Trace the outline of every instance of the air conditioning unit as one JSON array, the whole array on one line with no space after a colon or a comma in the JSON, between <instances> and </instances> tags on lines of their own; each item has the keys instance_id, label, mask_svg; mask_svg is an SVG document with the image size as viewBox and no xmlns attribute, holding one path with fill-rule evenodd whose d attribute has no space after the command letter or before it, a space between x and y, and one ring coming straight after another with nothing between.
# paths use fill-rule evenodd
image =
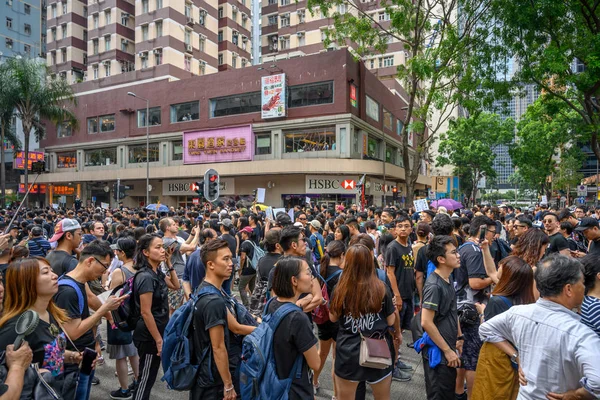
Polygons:
<instances>
[{"instance_id":1,"label":"air conditioning unit","mask_svg":"<svg viewBox=\"0 0 600 400\"><path fill-rule=\"evenodd\" d=\"M153 49L153 54L157 55L161 55L162 54L162 50L160 49L155 49L154 51Z\"/></svg>"},{"instance_id":2,"label":"air conditioning unit","mask_svg":"<svg viewBox=\"0 0 600 400\"><path fill-rule=\"evenodd\" d=\"M129 18L130 16L130 14L126 12L123 12L122 15L122 17Z\"/></svg>"},{"instance_id":3,"label":"air conditioning unit","mask_svg":"<svg viewBox=\"0 0 600 400\"><path fill-rule=\"evenodd\" d=\"M207 63L204 61L200 61L200 65L202 66L206 66Z\"/></svg>"},{"instance_id":4,"label":"air conditioning unit","mask_svg":"<svg viewBox=\"0 0 600 400\"><path fill-rule=\"evenodd\" d=\"M193 52L193 48L191 44L186 44L186 52L191 53Z\"/></svg>"},{"instance_id":5,"label":"air conditioning unit","mask_svg":"<svg viewBox=\"0 0 600 400\"><path fill-rule=\"evenodd\" d=\"M242 40L243 42L247 42L248 41L248 37L244 36L242 36Z\"/></svg>"},{"instance_id":6,"label":"air conditioning unit","mask_svg":"<svg viewBox=\"0 0 600 400\"><path fill-rule=\"evenodd\" d=\"M187 23L188 25L192 25L192 27L195 23L195 21L193 17L189 16L187 18Z\"/></svg>"},{"instance_id":7,"label":"air conditioning unit","mask_svg":"<svg viewBox=\"0 0 600 400\"><path fill-rule=\"evenodd\" d=\"M233 5L232 4L232 8L233 12L237 12L238 10L237 6Z\"/></svg>"},{"instance_id":8,"label":"air conditioning unit","mask_svg":"<svg viewBox=\"0 0 600 400\"><path fill-rule=\"evenodd\" d=\"M276 36L271 36L271 38L272 42L276 43L278 39L278 37Z\"/></svg>"},{"instance_id":9,"label":"air conditioning unit","mask_svg":"<svg viewBox=\"0 0 600 400\"><path fill-rule=\"evenodd\" d=\"M247 14L243 13L242 14L242 19L245 20L248 18Z\"/></svg>"},{"instance_id":10,"label":"air conditioning unit","mask_svg":"<svg viewBox=\"0 0 600 400\"><path fill-rule=\"evenodd\" d=\"M304 32L298 32L295 34L299 37L302 37L304 34Z\"/></svg>"},{"instance_id":11,"label":"air conditioning unit","mask_svg":"<svg viewBox=\"0 0 600 400\"><path fill-rule=\"evenodd\" d=\"M202 9L201 11L200 9L200 14L201 16L205 16L207 15L207 11Z\"/></svg>"},{"instance_id":12,"label":"air conditioning unit","mask_svg":"<svg viewBox=\"0 0 600 400\"><path fill-rule=\"evenodd\" d=\"M126 46L129 44L129 40L125 39L122 39L122 44Z\"/></svg>"},{"instance_id":13,"label":"air conditioning unit","mask_svg":"<svg viewBox=\"0 0 600 400\"><path fill-rule=\"evenodd\" d=\"M111 61L110 60L106 60L102 62L104 63L102 64L106 65L110 65Z\"/></svg>"},{"instance_id":14,"label":"air conditioning unit","mask_svg":"<svg viewBox=\"0 0 600 400\"><path fill-rule=\"evenodd\" d=\"M146 52L139 52L139 57L142 58L146 58L148 57L148 53Z\"/></svg>"}]
</instances>

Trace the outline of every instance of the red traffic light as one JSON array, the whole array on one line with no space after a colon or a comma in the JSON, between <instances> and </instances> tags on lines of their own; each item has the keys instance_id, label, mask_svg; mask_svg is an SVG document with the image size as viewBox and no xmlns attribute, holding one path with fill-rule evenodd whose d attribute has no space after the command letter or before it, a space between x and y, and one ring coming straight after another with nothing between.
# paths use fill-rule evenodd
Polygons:
<instances>
[{"instance_id":1,"label":"red traffic light","mask_svg":"<svg viewBox=\"0 0 600 400\"><path fill-rule=\"evenodd\" d=\"M396 193L397 191L397 187L394 186L392 189L392 192Z\"/></svg>"},{"instance_id":2,"label":"red traffic light","mask_svg":"<svg viewBox=\"0 0 600 400\"><path fill-rule=\"evenodd\" d=\"M218 178L218 176L216 175L210 175L209 180L211 182L215 182Z\"/></svg>"}]
</instances>

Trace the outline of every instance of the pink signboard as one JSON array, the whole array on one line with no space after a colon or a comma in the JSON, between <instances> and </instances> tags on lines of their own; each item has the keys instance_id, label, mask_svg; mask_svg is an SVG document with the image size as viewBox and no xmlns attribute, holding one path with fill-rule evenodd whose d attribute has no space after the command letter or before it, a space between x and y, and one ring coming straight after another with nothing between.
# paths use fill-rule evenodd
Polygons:
<instances>
[{"instance_id":1,"label":"pink signboard","mask_svg":"<svg viewBox=\"0 0 600 400\"><path fill-rule=\"evenodd\" d=\"M183 142L184 146L184 164L215 163L237 161L248 161L253 159L254 145L254 137L251 125L232 127L199 131L184 132Z\"/></svg>"}]
</instances>

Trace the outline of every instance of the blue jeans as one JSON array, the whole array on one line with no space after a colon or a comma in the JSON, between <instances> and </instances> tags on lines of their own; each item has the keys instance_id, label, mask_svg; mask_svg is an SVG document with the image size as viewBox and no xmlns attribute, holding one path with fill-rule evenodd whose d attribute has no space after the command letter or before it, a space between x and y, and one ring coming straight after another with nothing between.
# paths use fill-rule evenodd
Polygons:
<instances>
[{"instance_id":1,"label":"blue jeans","mask_svg":"<svg viewBox=\"0 0 600 400\"><path fill-rule=\"evenodd\" d=\"M80 372L76 392L76 400L89 400L91 392L92 379L96 373L93 369L90 375L86 375Z\"/></svg>"}]
</instances>

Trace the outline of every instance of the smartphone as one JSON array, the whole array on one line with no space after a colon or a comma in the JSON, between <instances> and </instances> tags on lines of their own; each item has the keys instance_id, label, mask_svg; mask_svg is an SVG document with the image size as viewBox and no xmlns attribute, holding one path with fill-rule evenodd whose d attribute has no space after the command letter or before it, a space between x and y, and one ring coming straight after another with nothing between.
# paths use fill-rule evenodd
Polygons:
<instances>
[{"instance_id":1,"label":"smartphone","mask_svg":"<svg viewBox=\"0 0 600 400\"><path fill-rule=\"evenodd\" d=\"M119 297L127 296L131 296L132 292L131 290L126 293L121 293Z\"/></svg>"},{"instance_id":2,"label":"smartphone","mask_svg":"<svg viewBox=\"0 0 600 400\"><path fill-rule=\"evenodd\" d=\"M484 241L485 239L486 234L487 230L487 226L483 225L480 228L479 237L479 241L480 243Z\"/></svg>"},{"instance_id":3,"label":"smartphone","mask_svg":"<svg viewBox=\"0 0 600 400\"><path fill-rule=\"evenodd\" d=\"M86 375L90 375L92 372L92 365L94 361L97 357L97 352L88 348L85 348L83 352L82 360L80 370L80 372Z\"/></svg>"}]
</instances>

